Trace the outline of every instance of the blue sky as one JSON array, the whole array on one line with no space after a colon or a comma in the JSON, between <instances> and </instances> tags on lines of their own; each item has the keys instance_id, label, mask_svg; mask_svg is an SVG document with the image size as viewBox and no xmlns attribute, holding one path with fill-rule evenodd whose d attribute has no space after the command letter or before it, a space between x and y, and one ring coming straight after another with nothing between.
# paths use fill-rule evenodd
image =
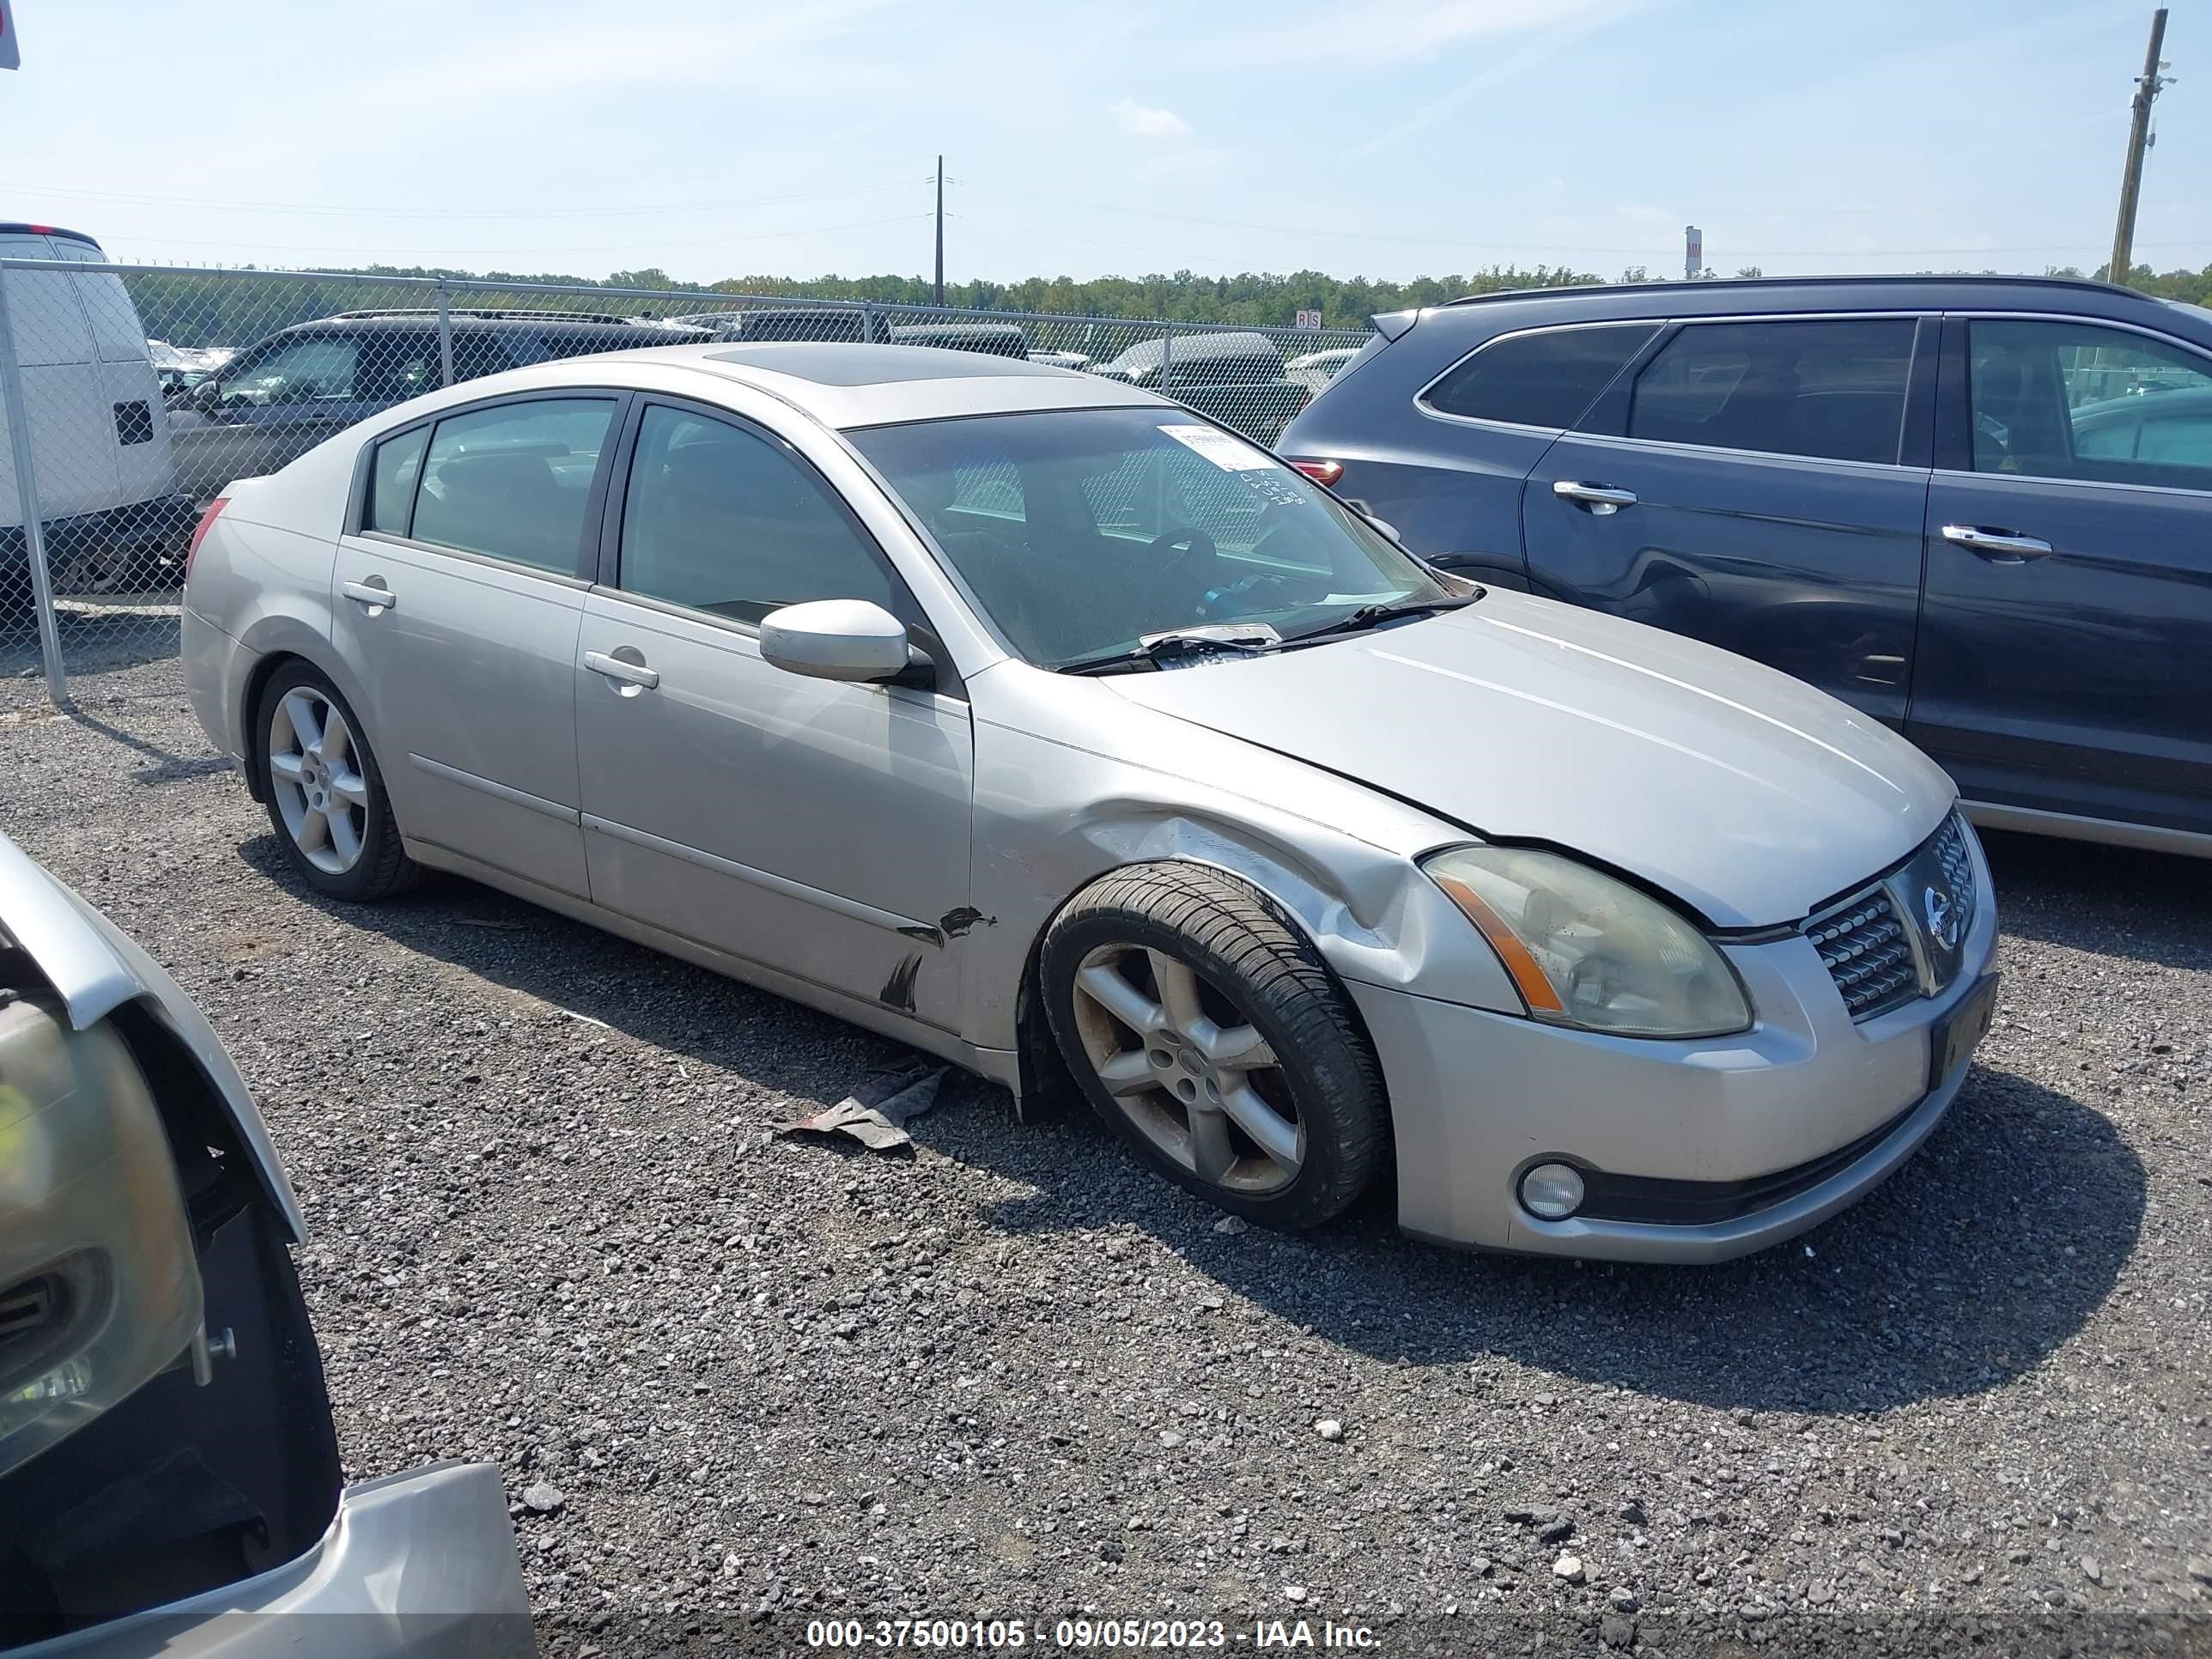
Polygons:
<instances>
[{"instance_id":1,"label":"blue sky","mask_svg":"<svg viewBox=\"0 0 2212 1659\"><path fill-rule=\"evenodd\" d=\"M292 265L383 261L592 274L658 265L680 278L927 271L933 159L946 154L950 278L1299 269L1396 278L1511 263L1679 272L1684 223L1701 225L1711 267L1781 271L2096 266L2109 244L2130 95L2151 13L2148 0L1856 0L1849 5L1752 4L1733 0L1043 0L922 6L908 0L14 0L26 65L0 82L0 214L88 230L118 258ZM2166 52L2181 81L2162 97L2137 232L2137 257L2163 269L2212 264L2212 35L2206 0L2175 0Z\"/></svg>"}]
</instances>

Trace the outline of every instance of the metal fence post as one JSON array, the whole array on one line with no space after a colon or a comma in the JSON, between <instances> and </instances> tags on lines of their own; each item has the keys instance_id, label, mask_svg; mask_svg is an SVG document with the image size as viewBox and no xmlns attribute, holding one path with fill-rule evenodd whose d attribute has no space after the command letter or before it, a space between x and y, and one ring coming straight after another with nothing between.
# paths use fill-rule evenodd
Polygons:
<instances>
[{"instance_id":1,"label":"metal fence post","mask_svg":"<svg viewBox=\"0 0 2212 1659\"><path fill-rule=\"evenodd\" d=\"M1160 390L1162 396L1171 396L1172 374L1172 352L1175 331L1173 325L1170 323L1163 337L1163 351Z\"/></svg>"},{"instance_id":2,"label":"metal fence post","mask_svg":"<svg viewBox=\"0 0 2212 1659\"><path fill-rule=\"evenodd\" d=\"M875 306L872 303L864 302L861 308L864 319L865 341L872 343L889 340L888 330L879 325Z\"/></svg>"},{"instance_id":3,"label":"metal fence post","mask_svg":"<svg viewBox=\"0 0 2212 1659\"><path fill-rule=\"evenodd\" d=\"M440 278L436 289L436 308L441 370L441 386L449 386L453 383L453 360L449 306L449 293L446 279Z\"/></svg>"},{"instance_id":4,"label":"metal fence post","mask_svg":"<svg viewBox=\"0 0 2212 1659\"><path fill-rule=\"evenodd\" d=\"M27 559L30 571L45 674L50 697L58 709L70 709L47 559L33 459L33 448L9 298L9 270L0 267L0 397L8 419Z\"/></svg>"}]
</instances>

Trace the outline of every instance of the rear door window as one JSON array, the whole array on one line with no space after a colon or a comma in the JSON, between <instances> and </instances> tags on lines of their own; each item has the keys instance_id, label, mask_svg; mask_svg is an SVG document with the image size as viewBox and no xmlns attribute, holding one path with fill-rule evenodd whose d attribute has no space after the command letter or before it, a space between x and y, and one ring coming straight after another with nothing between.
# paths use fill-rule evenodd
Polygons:
<instances>
[{"instance_id":1,"label":"rear door window","mask_svg":"<svg viewBox=\"0 0 2212 1659\"><path fill-rule=\"evenodd\" d=\"M1454 416L1556 429L1570 428L1653 334L1657 325L1647 322L1549 329L1500 337L1482 347L1431 386L1420 399L1433 411Z\"/></svg>"},{"instance_id":2,"label":"rear door window","mask_svg":"<svg viewBox=\"0 0 2212 1659\"><path fill-rule=\"evenodd\" d=\"M1628 437L1805 457L1893 465L1899 462L1917 325L1913 318L1873 318L1693 324L1683 327L1638 374L1631 398Z\"/></svg>"},{"instance_id":3,"label":"rear door window","mask_svg":"<svg viewBox=\"0 0 2212 1659\"><path fill-rule=\"evenodd\" d=\"M578 574L591 487L617 404L611 398L537 399L474 410L439 421L428 445L412 520L412 539L501 559L564 575Z\"/></svg>"}]
</instances>

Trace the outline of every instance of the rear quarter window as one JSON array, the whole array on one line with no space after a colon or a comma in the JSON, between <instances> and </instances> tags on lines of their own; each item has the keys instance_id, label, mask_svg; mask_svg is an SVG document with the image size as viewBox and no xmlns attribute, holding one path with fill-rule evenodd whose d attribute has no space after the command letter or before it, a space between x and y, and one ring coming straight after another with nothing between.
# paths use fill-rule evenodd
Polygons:
<instances>
[{"instance_id":1,"label":"rear quarter window","mask_svg":"<svg viewBox=\"0 0 2212 1659\"><path fill-rule=\"evenodd\" d=\"M1656 324L1640 322L1571 326L1501 337L1486 343L1435 382L1419 399L1431 411L1456 417L1556 429L1570 428L1656 331Z\"/></svg>"}]
</instances>

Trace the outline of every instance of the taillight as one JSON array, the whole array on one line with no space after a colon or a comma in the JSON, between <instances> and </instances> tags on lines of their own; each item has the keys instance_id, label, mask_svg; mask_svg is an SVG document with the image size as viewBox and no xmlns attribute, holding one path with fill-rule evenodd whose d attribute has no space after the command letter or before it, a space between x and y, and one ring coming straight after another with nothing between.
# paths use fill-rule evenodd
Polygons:
<instances>
[{"instance_id":1,"label":"taillight","mask_svg":"<svg viewBox=\"0 0 2212 1659\"><path fill-rule=\"evenodd\" d=\"M1334 487L1343 476L1344 469L1342 463L1334 460L1291 459L1288 464L1303 474L1326 487Z\"/></svg>"},{"instance_id":2,"label":"taillight","mask_svg":"<svg viewBox=\"0 0 2212 1659\"><path fill-rule=\"evenodd\" d=\"M203 510L190 538L185 565L185 577L189 580L193 563L201 545L216 520L228 504L228 497L217 497Z\"/></svg>"}]
</instances>

